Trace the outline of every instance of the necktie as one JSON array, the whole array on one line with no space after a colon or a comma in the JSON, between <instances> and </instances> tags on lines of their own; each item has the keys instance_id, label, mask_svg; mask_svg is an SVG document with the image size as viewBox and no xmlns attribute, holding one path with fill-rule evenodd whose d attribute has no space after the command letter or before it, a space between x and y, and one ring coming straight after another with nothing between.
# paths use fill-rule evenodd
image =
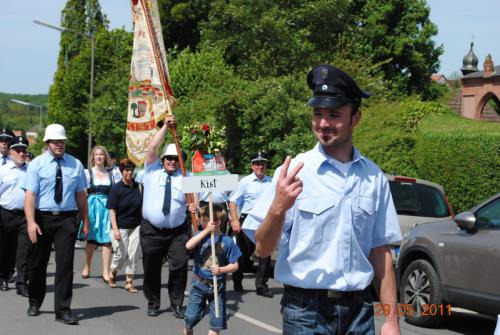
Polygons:
<instances>
[{"instance_id":1,"label":"necktie","mask_svg":"<svg viewBox=\"0 0 500 335\"><path fill-rule=\"evenodd\" d=\"M62 171L60 163L60 159L57 159L56 175L56 179L54 197L54 201L59 204L62 200L63 188Z\"/></svg>"},{"instance_id":2,"label":"necktie","mask_svg":"<svg viewBox=\"0 0 500 335\"><path fill-rule=\"evenodd\" d=\"M2 165L5 165L7 160L7 156L2 156Z\"/></svg>"},{"instance_id":3,"label":"necktie","mask_svg":"<svg viewBox=\"0 0 500 335\"><path fill-rule=\"evenodd\" d=\"M163 204L162 211L165 216L169 214L170 213L171 195L171 175L167 173L167 177L165 185L164 195L164 199Z\"/></svg>"}]
</instances>

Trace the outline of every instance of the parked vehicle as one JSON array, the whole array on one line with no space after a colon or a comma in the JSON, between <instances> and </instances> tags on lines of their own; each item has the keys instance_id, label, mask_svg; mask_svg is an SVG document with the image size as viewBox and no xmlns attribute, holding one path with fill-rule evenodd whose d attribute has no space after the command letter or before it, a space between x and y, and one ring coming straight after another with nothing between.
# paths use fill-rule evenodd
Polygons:
<instances>
[{"instance_id":1,"label":"parked vehicle","mask_svg":"<svg viewBox=\"0 0 500 335\"><path fill-rule=\"evenodd\" d=\"M421 224L411 229L402 242L396 269L401 306L405 309L404 315L407 321L413 324L423 326L436 326L450 313L451 307L461 307L481 313L496 316L500 311L500 192L470 210L457 215L454 220Z\"/></svg>"},{"instance_id":2,"label":"parked vehicle","mask_svg":"<svg viewBox=\"0 0 500 335\"><path fill-rule=\"evenodd\" d=\"M453 210L446 197L442 186L425 180L402 176L386 175L388 181L398 217L401 230L404 236L414 225L424 223L436 221L450 221L454 215ZM393 246L393 258L395 262L399 252L399 246L397 245Z\"/></svg>"}]
</instances>

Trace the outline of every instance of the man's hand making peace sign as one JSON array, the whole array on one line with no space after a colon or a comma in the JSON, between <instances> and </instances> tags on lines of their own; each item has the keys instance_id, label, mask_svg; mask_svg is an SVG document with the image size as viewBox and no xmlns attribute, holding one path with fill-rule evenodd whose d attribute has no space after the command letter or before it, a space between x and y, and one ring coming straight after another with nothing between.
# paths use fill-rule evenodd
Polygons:
<instances>
[{"instance_id":1,"label":"man's hand making peace sign","mask_svg":"<svg viewBox=\"0 0 500 335\"><path fill-rule=\"evenodd\" d=\"M276 248L280 239L286 211L293 206L298 196L303 191L303 186L302 182L297 175L304 165L301 161L295 166L291 172L288 172L291 160L291 156L287 156L281 169L279 177L276 186L275 196L268 213L262 224L256 231L256 248L257 254L261 257L268 257Z\"/></svg>"}]
</instances>

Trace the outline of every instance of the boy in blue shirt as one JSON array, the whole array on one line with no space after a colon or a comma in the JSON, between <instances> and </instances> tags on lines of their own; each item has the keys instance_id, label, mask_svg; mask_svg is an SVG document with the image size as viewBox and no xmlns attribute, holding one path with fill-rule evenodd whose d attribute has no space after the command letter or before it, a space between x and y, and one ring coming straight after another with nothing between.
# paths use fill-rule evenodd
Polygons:
<instances>
[{"instance_id":1,"label":"boy in blue shirt","mask_svg":"<svg viewBox=\"0 0 500 335\"><path fill-rule=\"evenodd\" d=\"M226 274L237 271L238 267L237 261L241 254L239 249L230 237L222 234L220 230L220 224L226 221L227 217L227 213L220 205L213 205L214 218L214 222L209 222L209 206L207 205L200 208L201 217L200 222L204 229L191 238L185 245L188 250L195 250L195 254L193 271L194 273L185 316L185 323L184 334L189 335L193 334L193 327L204 317L206 303L208 300L210 307L210 329L207 335L214 335L219 334L219 331L227 328L226 299ZM219 317L215 318L215 303L214 298L213 275L217 275ZM213 231L215 235L215 244L216 264L212 266L211 245L211 240L210 236Z\"/></svg>"}]
</instances>

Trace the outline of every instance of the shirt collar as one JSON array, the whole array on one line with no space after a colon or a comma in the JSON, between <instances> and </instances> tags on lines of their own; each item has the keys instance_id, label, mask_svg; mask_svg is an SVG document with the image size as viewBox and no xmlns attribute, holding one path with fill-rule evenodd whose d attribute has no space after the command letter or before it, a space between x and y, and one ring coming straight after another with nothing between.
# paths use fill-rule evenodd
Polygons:
<instances>
[{"instance_id":1,"label":"shirt collar","mask_svg":"<svg viewBox=\"0 0 500 335\"><path fill-rule=\"evenodd\" d=\"M260 179L254 174L256 173L252 172L253 178L254 176L253 181L264 182L266 182L269 177L270 176L264 175L264 176L262 180L258 180Z\"/></svg>"},{"instance_id":2,"label":"shirt collar","mask_svg":"<svg viewBox=\"0 0 500 335\"><path fill-rule=\"evenodd\" d=\"M6 168L11 169L23 169L27 167L28 163L26 162L20 167L18 167L12 159L8 159L5 165Z\"/></svg>"},{"instance_id":3,"label":"shirt collar","mask_svg":"<svg viewBox=\"0 0 500 335\"><path fill-rule=\"evenodd\" d=\"M50 157L50 161L56 161L59 159L57 158L48 151L47 152L47 153ZM66 154L64 153L62 157L59 158L60 161L64 162L65 160L65 158Z\"/></svg>"},{"instance_id":4,"label":"shirt collar","mask_svg":"<svg viewBox=\"0 0 500 335\"><path fill-rule=\"evenodd\" d=\"M324 164L329 162L329 157L325 151L324 150L323 146L318 142L315 146L311 151L312 155L311 160L314 166L319 170ZM355 163L363 161L365 158L354 145L353 148L353 158L352 163L355 164Z\"/></svg>"}]
</instances>

